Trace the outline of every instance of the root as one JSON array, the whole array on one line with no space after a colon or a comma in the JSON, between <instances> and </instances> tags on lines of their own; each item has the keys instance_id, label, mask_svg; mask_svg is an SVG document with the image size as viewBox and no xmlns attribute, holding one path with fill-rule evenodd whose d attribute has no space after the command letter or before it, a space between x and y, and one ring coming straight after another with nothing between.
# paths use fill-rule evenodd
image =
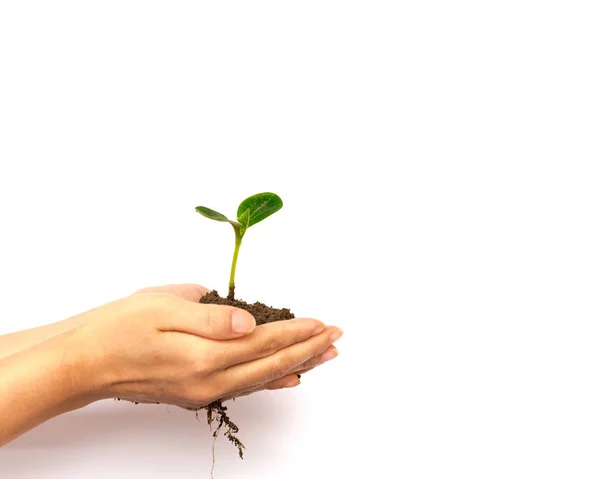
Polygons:
<instances>
[{"instance_id":1,"label":"root","mask_svg":"<svg viewBox=\"0 0 600 479\"><path fill-rule=\"evenodd\" d=\"M220 430L221 426L219 426L215 431L213 434L212 451L212 463L210 475L211 479L214 479L214 472L216 463L215 446L219 430Z\"/></svg>"},{"instance_id":2,"label":"root","mask_svg":"<svg viewBox=\"0 0 600 479\"><path fill-rule=\"evenodd\" d=\"M224 429L223 435L238 449L239 458L243 459L243 451L245 448L244 444L240 441L236 435L239 431L239 427L231 420L227 413L227 407L223 406L222 401L217 400L202 408L185 407L187 409L195 412L195 417L199 422L199 409L206 409L207 413L207 422L212 432L212 424L216 422L217 426L213 433L211 479L214 479L214 472L216 461L215 450L215 446L220 430ZM139 404L139 402L121 398L114 398L115 401L124 401L131 402L135 404ZM167 404L167 411L170 411ZM161 404L157 402L156 404Z\"/></svg>"},{"instance_id":3,"label":"root","mask_svg":"<svg viewBox=\"0 0 600 479\"><path fill-rule=\"evenodd\" d=\"M238 450L240 458L243 459L243 450L245 447L241 441L235 436L239 431L239 427L234 423L231 420L227 414L227 407L223 406L221 400L217 400L206 406L207 412L207 422L212 432L212 423L217 422L217 427L213 433L212 456L211 479L214 479L214 473L216 461L215 446L218 435L223 426L226 428L224 434L227 438Z\"/></svg>"},{"instance_id":4,"label":"root","mask_svg":"<svg viewBox=\"0 0 600 479\"><path fill-rule=\"evenodd\" d=\"M225 426L224 436L237 448L240 458L243 459L243 450L245 447L242 442L238 439L236 435L239 431L239 427L234 423L232 422L227 413L227 407L223 406L221 400L217 400L207 406L207 420L209 425L212 425L213 421L217 423L217 428L213 433L213 437L216 439L221 428Z\"/></svg>"}]
</instances>

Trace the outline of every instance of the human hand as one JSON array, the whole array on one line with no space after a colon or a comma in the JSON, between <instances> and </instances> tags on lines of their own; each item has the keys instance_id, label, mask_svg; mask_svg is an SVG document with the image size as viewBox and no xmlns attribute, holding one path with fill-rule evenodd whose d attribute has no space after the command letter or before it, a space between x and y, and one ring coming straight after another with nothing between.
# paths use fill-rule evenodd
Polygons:
<instances>
[{"instance_id":1,"label":"human hand","mask_svg":"<svg viewBox=\"0 0 600 479\"><path fill-rule=\"evenodd\" d=\"M308 372L320 365L335 358L339 353L335 346L331 345L322 354L318 355L290 372L290 374L272 381L239 391L236 395L230 395L220 399L228 400L258 392L264 390L273 390L294 387L300 384L300 375ZM134 294L168 293L192 302L199 303L201 297L211 291L207 288L197 284L169 284L158 286L148 287L138 290Z\"/></svg>"},{"instance_id":2,"label":"human hand","mask_svg":"<svg viewBox=\"0 0 600 479\"><path fill-rule=\"evenodd\" d=\"M157 292L157 288L150 288L86 313L87 317L70 337L70 346L84 359L86 387L94 398L118 397L134 401L167 403L196 408L201 407L217 399L228 398L260 390L294 386L298 384L297 373L309 369L335 353L332 344L342 332L336 327L326 327L315 319L295 319L254 327L253 318L246 312L235 308L198 303L199 297L209 290L193 285L171 285L163 288L171 292ZM234 330L234 320L237 316L247 329Z\"/></svg>"}]
</instances>

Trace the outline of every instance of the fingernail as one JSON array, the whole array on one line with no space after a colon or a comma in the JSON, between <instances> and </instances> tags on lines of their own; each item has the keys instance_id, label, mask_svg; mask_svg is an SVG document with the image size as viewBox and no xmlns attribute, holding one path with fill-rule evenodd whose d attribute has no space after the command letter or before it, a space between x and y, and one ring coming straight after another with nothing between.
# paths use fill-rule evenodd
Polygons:
<instances>
[{"instance_id":1,"label":"fingernail","mask_svg":"<svg viewBox=\"0 0 600 479\"><path fill-rule=\"evenodd\" d=\"M323 361L323 362L332 360L334 358L340 353L336 348L332 349L322 354L321 358Z\"/></svg>"},{"instance_id":2,"label":"fingernail","mask_svg":"<svg viewBox=\"0 0 600 479\"><path fill-rule=\"evenodd\" d=\"M313 336L318 334L322 332L325 328L325 325L321 324L314 329L312 334Z\"/></svg>"},{"instance_id":3,"label":"fingernail","mask_svg":"<svg viewBox=\"0 0 600 479\"><path fill-rule=\"evenodd\" d=\"M251 332L254 328L255 324L254 318L247 312L243 310L237 309L232 312L232 318L231 322L232 332L238 334L242 334Z\"/></svg>"},{"instance_id":4,"label":"fingernail","mask_svg":"<svg viewBox=\"0 0 600 479\"><path fill-rule=\"evenodd\" d=\"M330 342L333 343L340 339L342 337L343 333L343 331L342 330L338 328L335 332L331 334L330 338Z\"/></svg>"}]
</instances>

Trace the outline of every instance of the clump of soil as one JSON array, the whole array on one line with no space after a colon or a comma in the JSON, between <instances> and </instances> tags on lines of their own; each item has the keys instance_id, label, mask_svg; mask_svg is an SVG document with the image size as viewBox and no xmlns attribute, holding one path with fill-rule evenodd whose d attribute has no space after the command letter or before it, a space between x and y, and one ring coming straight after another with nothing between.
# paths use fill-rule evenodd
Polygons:
<instances>
[{"instance_id":1,"label":"clump of soil","mask_svg":"<svg viewBox=\"0 0 600 479\"><path fill-rule=\"evenodd\" d=\"M254 316L257 325L291 319L295 317L288 308L277 309L266 305L260 302L256 302L251 304L244 301L233 298L233 287L229 292L229 296L226 298L219 296L218 292L213 290L200 299L200 303L226 305L233 306L247 311ZM217 427L213 433L215 440L220 430L225 427L223 435L237 448L241 459L243 459L243 450L245 447L241 441L236 436L239 430L238 426L231 421L221 400L217 400L202 409L207 409L207 420L209 425L216 421Z\"/></svg>"},{"instance_id":2,"label":"clump of soil","mask_svg":"<svg viewBox=\"0 0 600 479\"><path fill-rule=\"evenodd\" d=\"M251 304L241 300L221 297L217 291L212 291L200 298L200 303L226 305L233 306L250 312L255 318L257 325L260 325L272 322L290 319L294 318L294 314L287 308L278 309L270 307L260 302L256 302Z\"/></svg>"}]
</instances>

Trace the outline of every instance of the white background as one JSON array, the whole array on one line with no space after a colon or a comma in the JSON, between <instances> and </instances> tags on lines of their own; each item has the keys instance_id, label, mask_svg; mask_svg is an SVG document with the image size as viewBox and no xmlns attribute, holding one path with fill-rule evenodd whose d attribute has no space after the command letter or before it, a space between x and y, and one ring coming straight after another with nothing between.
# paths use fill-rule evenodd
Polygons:
<instances>
[{"instance_id":1,"label":"white background","mask_svg":"<svg viewBox=\"0 0 600 479\"><path fill-rule=\"evenodd\" d=\"M298 315L313 316L345 328L338 359L303 378L302 387L243 399L230 406L248 451L244 462L225 441L218 442L216 478L396 477L401 478L595 478L600 475L599 224L600 38L596 2L572 1L303 1L160 2L156 1L40 2L3 0L0 4L0 333L59 320L149 285L190 281L225 290L233 239L231 228L199 217L193 207L202 204L232 215L241 199L259 191L276 191L284 200L284 209L249 232L242 248L237 277L239 297L289 307ZM0 478L204 478L210 469L210 432L188 412L164 406L142 406L106 401L49 422L0 450Z\"/></svg>"}]
</instances>

